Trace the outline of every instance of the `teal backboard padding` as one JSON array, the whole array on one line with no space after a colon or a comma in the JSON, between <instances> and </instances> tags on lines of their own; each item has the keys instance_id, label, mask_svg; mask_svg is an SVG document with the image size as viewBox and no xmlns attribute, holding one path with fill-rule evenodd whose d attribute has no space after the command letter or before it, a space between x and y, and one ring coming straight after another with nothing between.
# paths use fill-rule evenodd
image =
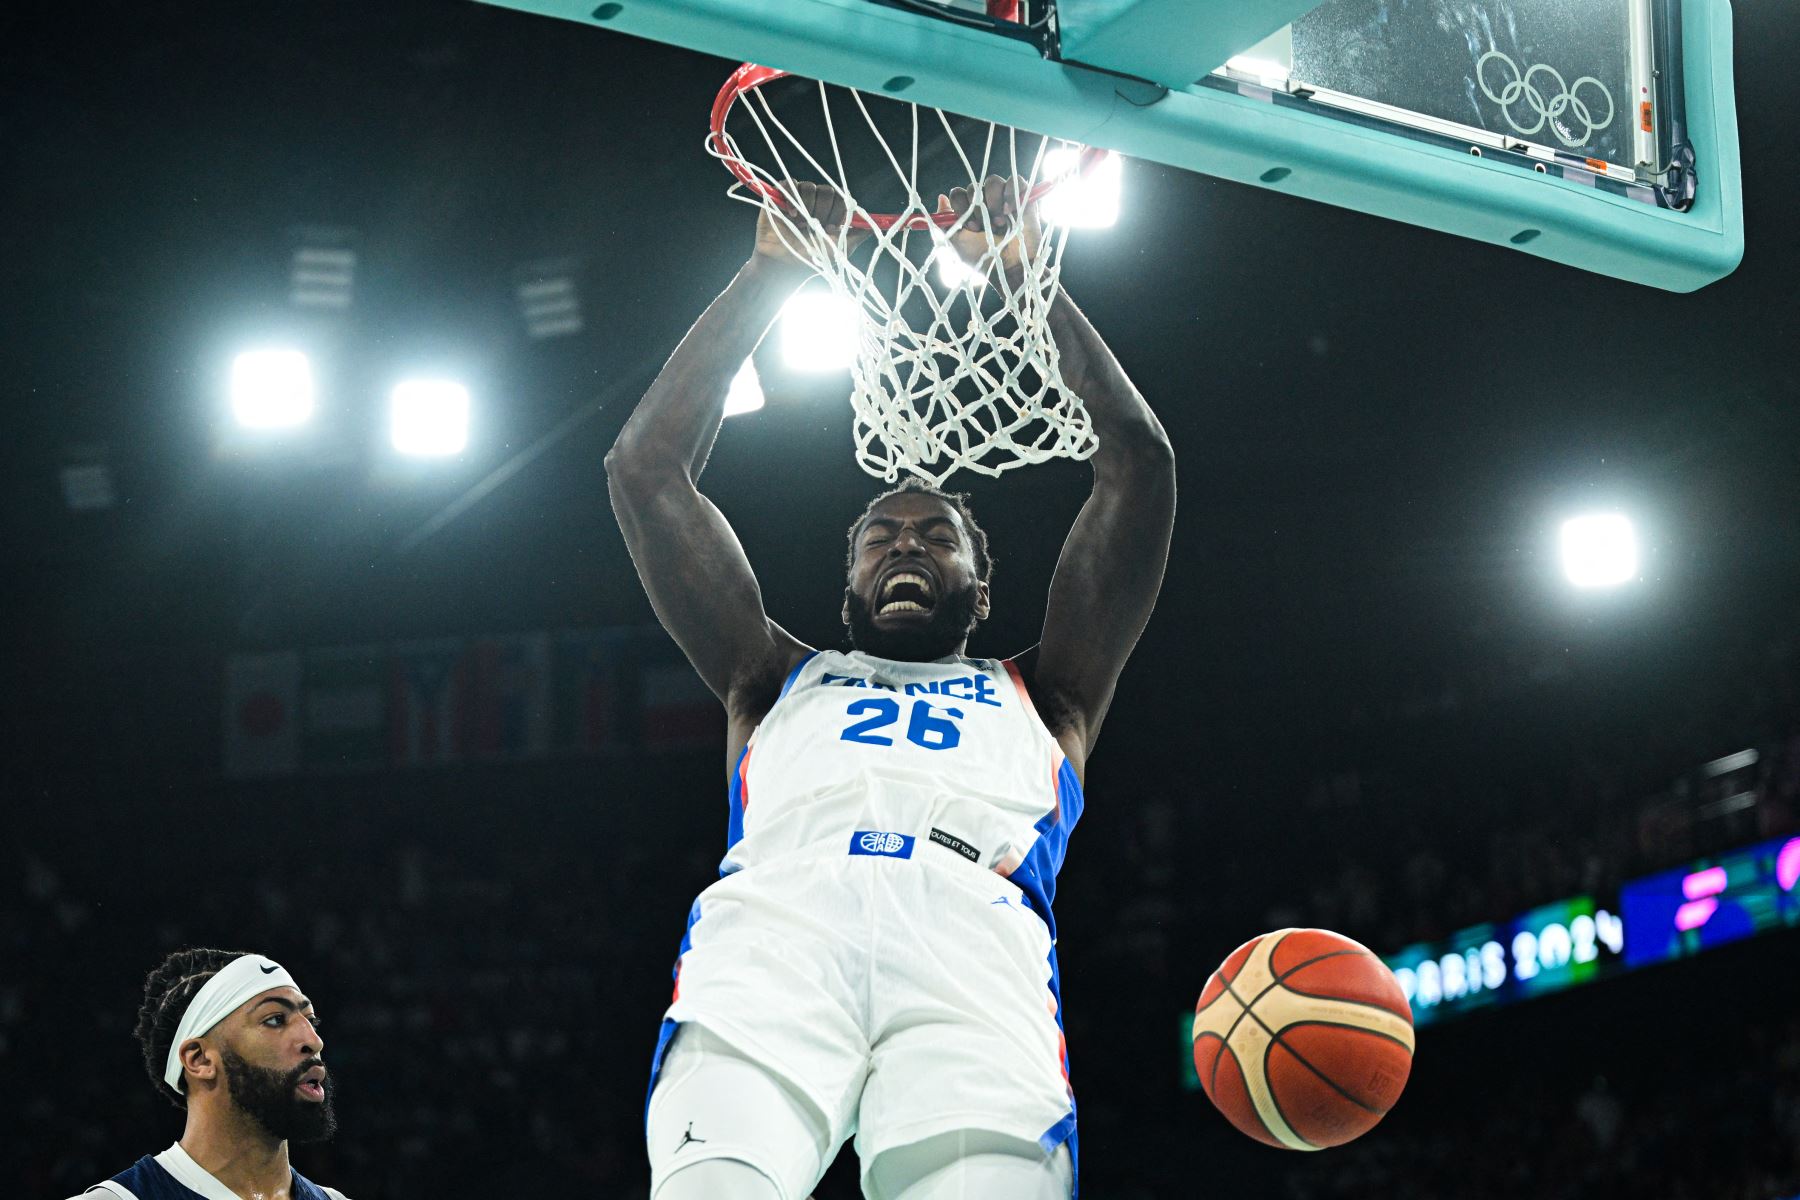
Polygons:
<instances>
[{"instance_id":1,"label":"teal backboard padding","mask_svg":"<svg viewBox=\"0 0 1800 1200\"><path fill-rule=\"evenodd\" d=\"M1027 43L922 13L856 0L650 0L484 0L493 3L687 47L952 111L1494 244L1620 279L1680 292L1698 289L1734 270L1743 253L1741 182L1732 71L1732 16L1728 0L1681 0L1686 117L1698 188L1692 208L1679 212L1459 150L1196 84L1172 90L1107 72L1126 69L1091 60L1084 65L1047 60ZM1233 9L1247 0L1189 0L1184 6L1139 0L1146 12L1187 10L1182 22L1202 21L1208 8ZM694 96L695 141L705 131L712 95ZM1105 7L1112 27L1129 16L1120 0L1086 0ZM1257 11L1277 18L1287 6L1256 0ZM1083 0L1061 0L1066 19L1083 8ZM1153 37L1148 25L1132 25L1135 38ZM1232 26L1248 37L1261 20Z\"/></svg>"}]
</instances>

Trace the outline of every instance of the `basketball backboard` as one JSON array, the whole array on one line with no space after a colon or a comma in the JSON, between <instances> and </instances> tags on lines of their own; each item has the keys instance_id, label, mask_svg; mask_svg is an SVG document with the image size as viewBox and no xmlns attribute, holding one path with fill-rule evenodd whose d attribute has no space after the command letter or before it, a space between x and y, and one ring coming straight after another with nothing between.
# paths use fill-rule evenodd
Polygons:
<instances>
[{"instance_id":1,"label":"basketball backboard","mask_svg":"<svg viewBox=\"0 0 1800 1200\"><path fill-rule=\"evenodd\" d=\"M1730 273L1742 257L1743 231L1728 0L1190 0L794 0L486 0L767 66L1500 245L1580 268L1674 291L1691 291ZM696 128L703 131L708 97L696 97Z\"/></svg>"}]
</instances>

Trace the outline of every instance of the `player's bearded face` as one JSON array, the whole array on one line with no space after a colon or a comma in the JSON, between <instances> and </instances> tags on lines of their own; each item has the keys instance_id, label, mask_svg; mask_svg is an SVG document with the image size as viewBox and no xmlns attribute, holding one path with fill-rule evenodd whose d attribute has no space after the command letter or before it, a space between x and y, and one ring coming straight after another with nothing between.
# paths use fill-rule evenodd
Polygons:
<instances>
[{"instance_id":1,"label":"player's bearded face","mask_svg":"<svg viewBox=\"0 0 1800 1200\"><path fill-rule=\"evenodd\" d=\"M855 648L877 657L905 661L928 661L957 653L976 623L976 612L979 599L979 585L971 582L966 587L947 592L938 599L925 620L896 628L881 628L873 619L868 601L853 588L847 591L846 606L851 643Z\"/></svg>"},{"instance_id":2,"label":"player's bearded face","mask_svg":"<svg viewBox=\"0 0 1800 1200\"><path fill-rule=\"evenodd\" d=\"M337 1124L333 1107L334 1083L328 1075L321 1083L323 1098L319 1100L304 1099L298 1091L302 1076L321 1064L313 1059L289 1071L252 1065L227 1047L222 1049L222 1060L229 1092L236 1106L249 1115L273 1137L298 1144L328 1140L335 1133Z\"/></svg>"}]
</instances>

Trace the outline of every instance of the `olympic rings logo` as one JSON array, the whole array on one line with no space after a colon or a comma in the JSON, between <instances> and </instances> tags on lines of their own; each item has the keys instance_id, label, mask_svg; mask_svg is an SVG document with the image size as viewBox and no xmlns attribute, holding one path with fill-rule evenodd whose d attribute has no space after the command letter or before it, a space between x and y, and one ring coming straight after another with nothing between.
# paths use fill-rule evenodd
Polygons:
<instances>
[{"instance_id":1,"label":"olympic rings logo","mask_svg":"<svg viewBox=\"0 0 1800 1200\"><path fill-rule=\"evenodd\" d=\"M1517 63L1502 51L1490 50L1477 61L1477 80L1484 94L1500 107L1509 124L1521 135L1532 135L1548 124L1558 140L1568 147L1586 147L1596 132L1610 126L1617 111L1611 91L1595 76L1583 76L1568 85L1562 75L1548 64L1534 64L1522 73ZM1593 110L1580 94L1582 87L1590 85L1599 95L1588 94L1596 105L1603 99L1607 107L1604 119L1595 120ZM1486 77L1486 68L1493 59L1504 65L1497 69L1503 84L1497 92ZM1536 118L1532 124L1521 124L1513 108L1522 99ZM1548 91L1539 85L1546 77L1552 83ZM1573 133L1576 126L1583 128L1579 138Z\"/></svg>"}]
</instances>

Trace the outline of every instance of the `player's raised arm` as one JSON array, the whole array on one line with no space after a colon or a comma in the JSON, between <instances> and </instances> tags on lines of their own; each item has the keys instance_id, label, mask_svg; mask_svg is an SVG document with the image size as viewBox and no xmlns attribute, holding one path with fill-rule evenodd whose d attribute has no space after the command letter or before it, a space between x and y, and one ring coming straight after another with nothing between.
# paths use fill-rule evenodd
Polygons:
<instances>
[{"instance_id":1,"label":"player's raised arm","mask_svg":"<svg viewBox=\"0 0 1800 1200\"><path fill-rule=\"evenodd\" d=\"M1090 323L1064 291L1059 292L1048 317L1059 352L1064 383L1084 400L1100 444L1091 460L1095 482L1067 537L1049 591L1045 623L1032 672L1033 687L1054 701L1045 707L1079 721L1082 746L1091 751L1123 666L1148 620L1161 587L1170 546L1176 495L1175 457L1162 425Z\"/></svg>"},{"instance_id":2,"label":"player's raised arm","mask_svg":"<svg viewBox=\"0 0 1800 1200\"><path fill-rule=\"evenodd\" d=\"M1094 487L1068 535L1051 585L1042 639L1027 663L1031 685L1058 738L1084 753L1092 749L1122 668L1150 616L1163 579L1172 531L1176 488L1173 452L1163 427L1093 327L1063 289L1059 291L1047 318L1060 355L1063 383L1083 399L1100 443L1092 459ZM1012 241L998 266L1017 281L1021 240L1035 245L1041 236L1034 204L1019 213L1024 182L991 176L983 184L985 211L995 215L997 238L1014 220L1025 220L1024 238ZM989 242L968 227L954 236L965 258L976 259ZM972 206L969 191L959 189L940 199L940 207L963 213Z\"/></svg>"},{"instance_id":3,"label":"player's raised arm","mask_svg":"<svg viewBox=\"0 0 1800 1200\"><path fill-rule=\"evenodd\" d=\"M658 617L714 693L734 712L746 693L758 691L771 675L778 680L804 648L766 616L757 582L735 534L720 511L695 487L721 425L730 381L768 329L785 302L808 276L811 269L787 251L767 215L759 220L755 252L733 281L694 325L646 393L606 457L609 492L630 553ZM801 184L802 196L815 205L814 215L827 225L843 219L842 202L828 192Z\"/></svg>"}]
</instances>

